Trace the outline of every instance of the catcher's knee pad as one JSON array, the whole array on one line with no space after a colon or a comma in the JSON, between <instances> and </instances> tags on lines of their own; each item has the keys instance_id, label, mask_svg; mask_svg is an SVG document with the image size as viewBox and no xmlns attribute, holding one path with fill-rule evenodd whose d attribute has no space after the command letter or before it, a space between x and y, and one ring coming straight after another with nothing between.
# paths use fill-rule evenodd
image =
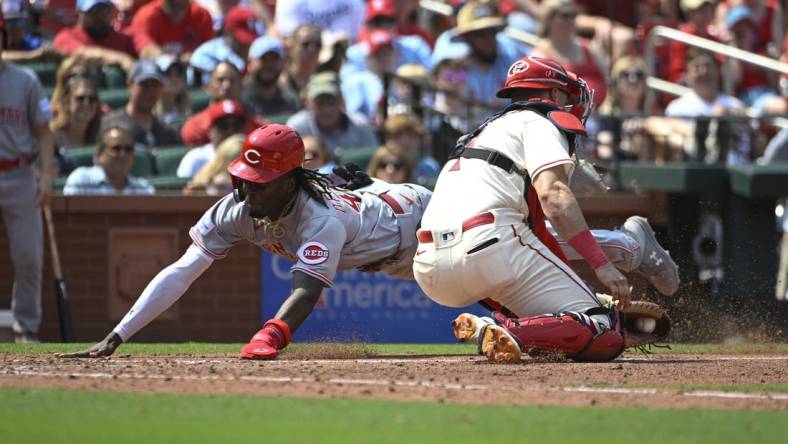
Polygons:
<instances>
[{"instance_id":1,"label":"catcher's knee pad","mask_svg":"<svg viewBox=\"0 0 788 444\"><path fill-rule=\"evenodd\" d=\"M568 312L535 316L517 319L511 319L504 316L496 316L496 321L509 330L519 341L523 351L531 355L542 355L558 353L576 361L609 361L619 356L625 348L624 338L620 331L620 319L617 311L599 307L584 313ZM604 314L610 318L609 326L598 323L592 316Z\"/></svg>"}]
</instances>

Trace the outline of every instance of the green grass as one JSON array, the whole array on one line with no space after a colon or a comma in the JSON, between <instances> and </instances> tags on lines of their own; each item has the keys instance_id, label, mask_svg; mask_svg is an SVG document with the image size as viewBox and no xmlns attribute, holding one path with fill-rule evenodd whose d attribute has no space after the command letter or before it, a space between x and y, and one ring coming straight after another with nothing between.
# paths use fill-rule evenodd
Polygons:
<instances>
[{"instance_id":1,"label":"green grass","mask_svg":"<svg viewBox=\"0 0 788 444\"><path fill-rule=\"evenodd\" d=\"M292 443L436 443L553 442L595 444L626 443L780 443L788 433L788 413L782 411L670 410L633 408L604 408L477 406L429 403L229 396L142 394L0 388L0 434L4 442L133 443Z\"/></svg>"},{"instance_id":2,"label":"green grass","mask_svg":"<svg viewBox=\"0 0 788 444\"><path fill-rule=\"evenodd\" d=\"M788 343L729 343L725 344L671 344L671 349L654 348L652 352L659 354L788 354ZM227 354L232 355L238 353L242 344L188 343L176 343L156 344L132 343L121 345L117 353L128 354L201 354L218 355ZM364 344L363 348L375 355L448 355L475 354L475 345L459 344ZM0 354L6 353L46 354L81 350L92 346L92 343L62 344L58 343L30 344L18 344L0 343ZM292 353L296 352L303 353L316 346L323 347L323 345L309 344L292 344L287 350Z\"/></svg>"}]
</instances>

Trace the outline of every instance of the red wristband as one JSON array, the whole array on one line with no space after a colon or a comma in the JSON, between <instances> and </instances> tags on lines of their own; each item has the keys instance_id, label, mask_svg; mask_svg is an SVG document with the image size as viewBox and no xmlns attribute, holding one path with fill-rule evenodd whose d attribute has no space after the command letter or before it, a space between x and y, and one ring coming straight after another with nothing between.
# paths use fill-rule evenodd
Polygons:
<instances>
[{"instance_id":1,"label":"red wristband","mask_svg":"<svg viewBox=\"0 0 788 444\"><path fill-rule=\"evenodd\" d=\"M587 229L582 231L569 240L568 243L594 270L608 263L608 259L597 243L590 231Z\"/></svg>"},{"instance_id":2,"label":"red wristband","mask_svg":"<svg viewBox=\"0 0 788 444\"><path fill-rule=\"evenodd\" d=\"M270 344L279 349L281 349L285 347L290 343L292 334L290 328L284 321L277 319L273 319L268 321L264 324L263 329L268 335L276 340L277 344Z\"/></svg>"}]
</instances>

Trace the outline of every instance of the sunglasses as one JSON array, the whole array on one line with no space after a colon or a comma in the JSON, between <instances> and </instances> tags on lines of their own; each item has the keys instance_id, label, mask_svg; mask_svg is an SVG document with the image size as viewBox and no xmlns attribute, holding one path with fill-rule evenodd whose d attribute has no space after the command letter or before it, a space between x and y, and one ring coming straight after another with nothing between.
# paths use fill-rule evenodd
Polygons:
<instances>
[{"instance_id":1,"label":"sunglasses","mask_svg":"<svg viewBox=\"0 0 788 444\"><path fill-rule=\"evenodd\" d=\"M463 70L446 70L441 73L440 78L445 81L452 82L463 82L467 80L468 76L467 71Z\"/></svg>"},{"instance_id":2,"label":"sunglasses","mask_svg":"<svg viewBox=\"0 0 788 444\"><path fill-rule=\"evenodd\" d=\"M401 162L397 161L382 161L379 165L378 169L389 169L390 166L393 170L398 171L404 168L404 166Z\"/></svg>"},{"instance_id":3,"label":"sunglasses","mask_svg":"<svg viewBox=\"0 0 788 444\"><path fill-rule=\"evenodd\" d=\"M645 78L645 73L640 70L632 70L630 71L624 71L620 73L619 78L624 79L630 82L634 82L642 80Z\"/></svg>"},{"instance_id":4,"label":"sunglasses","mask_svg":"<svg viewBox=\"0 0 788 444\"><path fill-rule=\"evenodd\" d=\"M93 104L98 102L98 97L94 95L77 95L73 97L76 102L81 103Z\"/></svg>"},{"instance_id":5,"label":"sunglasses","mask_svg":"<svg viewBox=\"0 0 788 444\"><path fill-rule=\"evenodd\" d=\"M387 16L376 16L367 22L368 26L375 28L394 25L397 21L396 18Z\"/></svg>"},{"instance_id":6,"label":"sunglasses","mask_svg":"<svg viewBox=\"0 0 788 444\"><path fill-rule=\"evenodd\" d=\"M304 49L320 50L322 47L322 42L319 40L309 40L300 43L301 48Z\"/></svg>"},{"instance_id":7,"label":"sunglasses","mask_svg":"<svg viewBox=\"0 0 788 444\"><path fill-rule=\"evenodd\" d=\"M134 145L113 145L106 148L111 151L114 155L129 154L133 153L134 149Z\"/></svg>"}]
</instances>

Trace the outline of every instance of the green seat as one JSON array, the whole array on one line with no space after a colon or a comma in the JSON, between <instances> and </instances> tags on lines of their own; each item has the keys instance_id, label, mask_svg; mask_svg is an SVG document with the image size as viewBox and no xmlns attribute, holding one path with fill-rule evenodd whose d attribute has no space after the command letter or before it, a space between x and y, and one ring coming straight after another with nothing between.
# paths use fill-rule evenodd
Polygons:
<instances>
[{"instance_id":1,"label":"green seat","mask_svg":"<svg viewBox=\"0 0 788 444\"><path fill-rule=\"evenodd\" d=\"M376 145L375 147L355 148L346 149L338 148L336 152L338 160L337 164L354 163L363 170L366 170L368 165L378 148Z\"/></svg>"},{"instance_id":2,"label":"green seat","mask_svg":"<svg viewBox=\"0 0 788 444\"><path fill-rule=\"evenodd\" d=\"M162 191L179 191L183 189L189 181L189 178L182 178L172 175L162 176L152 177L147 179L155 188L157 192Z\"/></svg>"},{"instance_id":3,"label":"green seat","mask_svg":"<svg viewBox=\"0 0 788 444\"><path fill-rule=\"evenodd\" d=\"M100 90L99 95L102 102L106 104L112 109L117 109L125 106L129 99L129 94L128 90L124 87L121 88L105 89Z\"/></svg>"},{"instance_id":4,"label":"green seat","mask_svg":"<svg viewBox=\"0 0 788 444\"><path fill-rule=\"evenodd\" d=\"M65 151L64 155L73 161L76 167L85 166L92 166L96 149L96 146L83 146L81 147L75 147L69 148Z\"/></svg>"},{"instance_id":5,"label":"green seat","mask_svg":"<svg viewBox=\"0 0 788 444\"><path fill-rule=\"evenodd\" d=\"M57 192L62 192L62 189L63 190L68 177L58 177L54 179L53 184L53 190Z\"/></svg>"},{"instance_id":6,"label":"green seat","mask_svg":"<svg viewBox=\"0 0 788 444\"><path fill-rule=\"evenodd\" d=\"M157 148L154 152L154 161L156 174L162 176L175 176L178 167L183 157L191 149L185 146L173 146L175 147Z\"/></svg>"},{"instance_id":7,"label":"green seat","mask_svg":"<svg viewBox=\"0 0 788 444\"><path fill-rule=\"evenodd\" d=\"M137 148L134 153L134 160L130 174L139 177L148 177L154 175L154 166L152 157L146 150ZM87 147L78 147L70 148L65 151L65 156L73 161L76 167L85 166L90 166L94 165L95 146L89 146Z\"/></svg>"},{"instance_id":8,"label":"green seat","mask_svg":"<svg viewBox=\"0 0 788 444\"><path fill-rule=\"evenodd\" d=\"M26 68L31 69L37 76L43 87L49 87L54 88L56 81L56 75L59 64L51 62L35 62L33 63L26 63L22 65Z\"/></svg>"},{"instance_id":9,"label":"green seat","mask_svg":"<svg viewBox=\"0 0 788 444\"><path fill-rule=\"evenodd\" d=\"M191 106L193 112L196 113L203 110L210 104L211 98L206 92L201 89L196 89L189 91Z\"/></svg>"},{"instance_id":10,"label":"green seat","mask_svg":"<svg viewBox=\"0 0 788 444\"><path fill-rule=\"evenodd\" d=\"M285 124L292 115L293 114L287 113L285 114L279 114L270 116L266 116L265 118L268 122L273 123L281 124Z\"/></svg>"}]
</instances>

